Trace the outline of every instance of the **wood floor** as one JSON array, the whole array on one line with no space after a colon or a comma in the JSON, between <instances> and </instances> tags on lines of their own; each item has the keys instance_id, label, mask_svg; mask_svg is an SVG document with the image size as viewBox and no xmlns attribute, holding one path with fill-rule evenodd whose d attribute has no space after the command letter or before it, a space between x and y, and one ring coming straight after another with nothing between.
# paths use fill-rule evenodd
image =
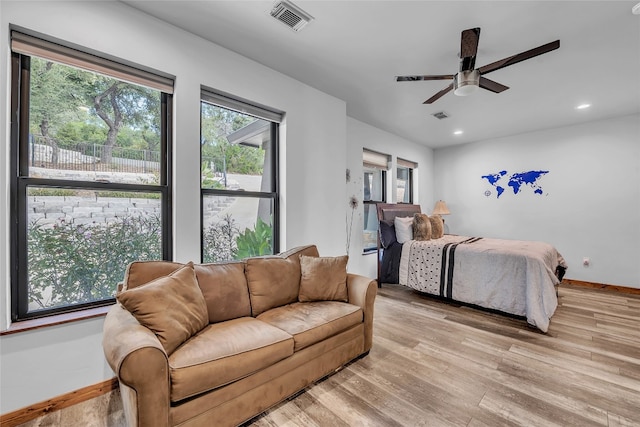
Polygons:
<instances>
[{"instance_id":1,"label":"wood floor","mask_svg":"<svg viewBox=\"0 0 640 427\"><path fill-rule=\"evenodd\" d=\"M563 285L559 289L559 306L546 335L527 325L525 321L428 298L399 285L385 285L379 292L376 304L373 348L368 356L348 366L338 373L311 387L304 393L252 421L251 426L538 426L640 426L640 295L630 295Z\"/></svg>"},{"instance_id":2,"label":"wood floor","mask_svg":"<svg viewBox=\"0 0 640 427\"><path fill-rule=\"evenodd\" d=\"M640 426L640 296L564 285L559 288L559 306L546 335L528 326L526 321L455 304L450 304L421 295L399 285L385 285L379 292L375 308L374 345L369 355L352 363L340 371L248 423L246 427L283 426L584 426ZM102 404L108 411L98 425L113 426L124 425L118 399L111 397L108 405ZM65 425L89 426L80 417L74 420L59 414ZM39 419L27 426L63 425ZM89 410L75 410L76 414L93 412Z\"/></svg>"}]
</instances>

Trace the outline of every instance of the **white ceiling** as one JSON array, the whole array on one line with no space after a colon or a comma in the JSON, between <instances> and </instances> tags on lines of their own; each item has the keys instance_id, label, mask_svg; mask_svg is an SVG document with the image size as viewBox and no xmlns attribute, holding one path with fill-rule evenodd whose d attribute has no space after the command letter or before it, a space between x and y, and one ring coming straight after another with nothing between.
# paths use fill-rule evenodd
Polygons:
<instances>
[{"instance_id":1,"label":"white ceiling","mask_svg":"<svg viewBox=\"0 0 640 427\"><path fill-rule=\"evenodd\" d=\"M319 1L295 0L295 4L316 18L298 34L268 15L274 1L175 1L123 0L129 5L243 55L345 101L349 116L410 140L435 148L640 112L640 15L633 15L630 10L638 1ZM476 63L478 67L558 39L560 49L492 73L486 76L511 88L498 95L482 89L468 97L457 97L451 92L431 105L423 105L425 100L447 85L449 81L396 82L393 76L416 74L454 74L459 68L460 31L474 27L482 27ZM430 115L443 110L451 117L439 121ZM589 109L577 110L576 106L583 103L593 104ZM454 130L464 130L463 135L453 135Z\"/></svg>"}]
</instances>

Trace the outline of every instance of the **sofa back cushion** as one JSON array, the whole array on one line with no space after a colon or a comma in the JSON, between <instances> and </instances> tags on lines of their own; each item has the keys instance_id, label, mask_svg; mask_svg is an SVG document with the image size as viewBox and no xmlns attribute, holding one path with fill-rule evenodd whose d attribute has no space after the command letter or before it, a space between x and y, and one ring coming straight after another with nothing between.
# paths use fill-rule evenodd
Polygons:
<instances>
[{"instance_id":1,"label":"sofa back cushion","mask_svg":"<svg viewBox=\"0 0 640 427\"><path fill-rule=\"evenodd\" d=\"M193 263L190 262L167 276L156 278L145 284L122 291L118 294L117 299L141 324L154 332L167 353L170 354L184 342L208 325L208 316L206 304L195 275Z\"/></svg>"},{"instance_id":2,"label":"sofa back cushion","mask_svg":"<svg viewBox=\"0 0 640 427\"><path fill-rule=\"evenodd\" d=\"M274 256L270 256L250 258L246 260L245 271L250 296L252 315L256 316L270 309L298 301L298 296L301 276L300 255L313 256L318 256L318 251L316 245L308 245L294 248Z\"/></svg>"},{"instance_id":3,"label":"sofa back cushion","mask_svg":"<svg viewBox=\"0 0 640 427\"><path fill-rule=\"evenodd\" d=\"M292 260L276 256L270 256L268 257L262 257L250 258L246 260L246 268L245 272L250 295L252 315L256 316L272 308L277 307L297 301L300 281L300 268L298 264Z\"/></svg>"},{"instance_id":4,"label":"sofa back cushion","mask_svg":"<svg viewBox=\"0 0 640 427\"><path fill-rule=\"evenodd\" d=\"M169 275L184 265L180 263L167 261L135 261L130 263L126 269L123 285L123 290L130 289L143 285L155 279Z\"/></svg>"},{"instance_id":5,"label":"sofa back cushion","mask_svg":"<svg viewBox=\"0 0 640 427\"><path fill-rule=\"evenodd\" d=\"M200 264L194 266L199 285L206 301L210 323L215 323L242 317L251 316L251 307L245 272L245 263L241 261L230 261L223 263Z\"/></svg>"},{"instance_id":6,"label":"sofa back cushion","mask_svg":"<svg viewBox=\"0 0 640 427\"><path fill-rule=\"evenodd\" d=\"M279 256L285 258L293 260L299 264L299 259L301 255L308 256L318 257L319 253L317 247L314 245L307 245L303 246L295 247L287 251L279 253Z\"/></svg>"}]
</instances>

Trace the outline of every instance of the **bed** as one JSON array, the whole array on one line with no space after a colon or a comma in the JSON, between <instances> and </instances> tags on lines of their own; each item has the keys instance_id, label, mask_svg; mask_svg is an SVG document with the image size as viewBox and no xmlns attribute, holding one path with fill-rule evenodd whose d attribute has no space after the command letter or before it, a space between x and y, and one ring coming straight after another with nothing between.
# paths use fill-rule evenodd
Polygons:
<instances>
[{"instance_id":1,"label":"bed","mask_svg":"<svg viewBox=\"0 0 640 427\"><path fill-rule=\"evenodd\" d=\"M396 283L410 287L420 292L463 303L469 304L526 318L527 322L543 332L547 332L550 320L557 307L557 295L555 286L559 283L567 267L563 258L553 246L545 242L495 239L479 236L462 236L446 234L438 239L422 241L410 240L402 244L396 241L392 225L395 217L411 217L420 211L420 205L398 204L377 204L379 224L378 253L378 283Z\"/></svg>"}]
</instances>

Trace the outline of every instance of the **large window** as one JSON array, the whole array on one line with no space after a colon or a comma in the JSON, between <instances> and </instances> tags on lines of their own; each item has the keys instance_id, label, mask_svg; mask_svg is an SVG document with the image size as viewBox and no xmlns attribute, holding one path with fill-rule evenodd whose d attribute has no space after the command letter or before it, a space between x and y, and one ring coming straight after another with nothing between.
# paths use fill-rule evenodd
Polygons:
<instances>
[{"instance_id":1,"label":"large window","mask_svg":"<svg viewBox=\"0 0 640 427\"><path fill-rule=\"evenodd\" d=\"M278 127L282 117L281 113L208 90L203 90L201 106L201 148L202 262L213 262L247 258L251 256L272 254L278 251L278 169L277 165Z\"/></svg>"},{"instance_id":2,"label":"large window","mask_svg":"<svg viewBox=\"0 0 640 427\"><path fill-rule=\"evenodd\" d=\"M403 159L397 158L396 181L396 203L413 203L413 172L416 167L415 163Z\"/></svg>"},{"instance_id":3,"label":"large window","mask_svg":"<svg viewBox=\"0 0 640 427\"><path fill-rule=\"evenodd\" d=\"M172 80L23 34L12 32L11 181L11 218L17 226L12 231L12 320L38 317L113 303L116 286L128 263L135 260L170 259L170 136Z\"/></svg>"},{"instance_id":4,"label":"large window","mask_svg":"<svg viewBox=\"0 0 640 427\"><path fill-rule=\"evenodd\" d=\"M386 202L386 175L389 159L387 155L364 149L363 152L363 207L364 213L363 217L364 221L363 226L363 252L369 252L377 250L377 243L378 225L376 203Z\"/></svg>"}]
</instances>

